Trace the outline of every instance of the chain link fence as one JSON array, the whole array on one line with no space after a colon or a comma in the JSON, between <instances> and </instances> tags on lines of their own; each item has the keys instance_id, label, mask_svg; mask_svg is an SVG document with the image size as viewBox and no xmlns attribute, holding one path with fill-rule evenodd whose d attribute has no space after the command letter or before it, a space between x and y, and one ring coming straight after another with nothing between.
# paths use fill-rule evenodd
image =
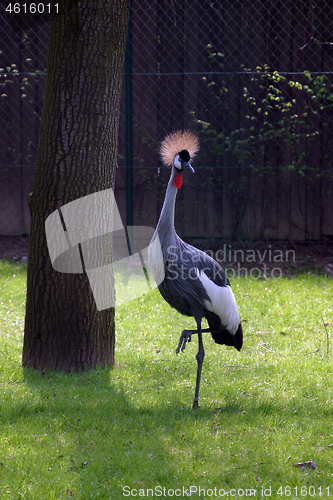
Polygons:
<instances>
[{"instance_id":1,"label":"chain link fence","mask_svg":"<svg viewBox=\"0 0 333 500\"><path fill-rule=\"evenodd\" d=\"M156 226L170 172L160 164L157 147L165 134L178 129L190 129L200 136L201 150L195 162L195 175L188 173L178 196L176 212L176 229L181 236L204 246L218 240L288 239L295 241L333 239L333 1L314 1L267 0L214 2L202 0L138 0L132 2L124 75L119 134L119 166L116 178L116 197L124 223ZM32 185L45 83L50 22L43 22L43 16L31 27L30 21L18 23L8 12L0 18L0 234L22 234L29 230L29 214L26 200Z\"/></svg>"}]
</instances>

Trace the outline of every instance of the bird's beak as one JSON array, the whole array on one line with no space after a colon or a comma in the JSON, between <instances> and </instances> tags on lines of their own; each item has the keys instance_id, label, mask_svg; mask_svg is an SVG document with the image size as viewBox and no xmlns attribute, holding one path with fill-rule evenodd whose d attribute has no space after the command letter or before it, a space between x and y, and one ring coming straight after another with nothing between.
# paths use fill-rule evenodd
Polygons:
<instances>
[{"instance_id":1,"label":"bird's beak","mask_svg":"<svg viewBox=\"0 0 333 500\"><path fill-rule=\"evenodd\" d=\"M189 162L182 162L182 167L184 170L187 169L189 170L193 173L195 173L195 171L192 166L191 166Z\"/></svg>"}]
</instances>

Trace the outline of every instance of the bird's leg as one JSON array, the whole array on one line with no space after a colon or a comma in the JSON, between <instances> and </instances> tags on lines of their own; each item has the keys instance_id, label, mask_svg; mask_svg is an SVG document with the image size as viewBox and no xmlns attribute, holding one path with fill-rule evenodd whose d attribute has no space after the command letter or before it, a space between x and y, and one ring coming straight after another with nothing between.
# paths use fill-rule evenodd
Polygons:
<instances>
[{"instance_id":1,"label":"bird's leg","mask_svg":"<svg viewBox=\"0 0 333 500\"><path fill-rule=\"evenodd\" d=\"M192 408L193 410L199 407L198 403L199 397L199 393L201 374L202 367L205 354L203 344L202 338L201 323L201 318L199 322L197 319L198 331L199 349L197 355L196 354L197 364L197 376L195 392Z\"/></svg>"},{"instance_id":2,"label":"bird's leg","mask_svg":"<svg viewBox=\"0 0 333 500\"><path fill-rule=\"evenodd\" d=\"M176 354L179 354L180 350L180 348L183 352L185 348L187 342L191 342L191 337L192 333L196 333L196 331L190 330L183 330L181 334L178 346L176 350Z\"/></svg>"},{"instance_id":3,"label":"bird's leg","mask_svg":"<svg viewBox=\"0 0 333 500\"><path fill-rule=\"evenodd\" d=\"M184 351L187 342L191 342L191 335L193 334L197 334L199 330L195 329L197 330L183 330L181 334L178 346L176 350L176 354L179 354L180 350ZM207 329L201 329L201 332L209 332L213 331L209 328L205 328Z\"/></svg>"}]
</instances>

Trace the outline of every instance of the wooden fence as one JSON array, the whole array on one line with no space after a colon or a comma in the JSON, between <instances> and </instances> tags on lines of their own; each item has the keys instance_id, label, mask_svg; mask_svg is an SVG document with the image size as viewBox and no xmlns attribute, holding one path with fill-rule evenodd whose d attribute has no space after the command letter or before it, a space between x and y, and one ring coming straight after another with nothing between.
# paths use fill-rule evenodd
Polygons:
<instances>
[{"instance_id":1,"label":"wooden fence","mask_svg":"<svg viewBox=\"0 0 333 500\"><path fill-rule=\"evenodd\" d=\"M169 173L160 163L157 152L159 142L167 132L182 128L192 129L200 135L201 153L195 162L196 173L187 175L177 201L176 227L183 238L216 239L276 239L309 240L333 237L333 168L332 164L333 70L333 3L329 1L281 1L271 0L210 2L200 1L141 0L132 3L131 32L127 52L119 137L119 167L116 179L116 197L124 222L133 219L134 223L155 226L162 204ZM36 153L47 55L48 23L20 32L13 32L7 17L0 20L0 67L6 68L15 63L18 73L4 88L5 97L0 97L0 234L17 234L28 231L29 217L26 200L31 184ZM0 83L5 82L2 71Z\"/></svg>"}]
</instances>

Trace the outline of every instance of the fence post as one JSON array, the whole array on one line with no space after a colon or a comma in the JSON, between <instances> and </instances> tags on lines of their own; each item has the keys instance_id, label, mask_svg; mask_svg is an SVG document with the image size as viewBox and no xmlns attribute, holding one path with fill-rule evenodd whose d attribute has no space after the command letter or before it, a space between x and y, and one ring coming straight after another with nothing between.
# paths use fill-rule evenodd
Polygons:
<instances>
[{"instance_id":1,"label":"fence post","mask_svg":"<svg viewBox=\"0 0 333 500\"><path fill-rule=\"evenodd\" d=\"M133 226L133 118L132 114L133 108L132 70L132 5L130 5L130 9L127 40L125 59L125 131L126 153L126 226Z\"/></svg>"}]
</instances>

